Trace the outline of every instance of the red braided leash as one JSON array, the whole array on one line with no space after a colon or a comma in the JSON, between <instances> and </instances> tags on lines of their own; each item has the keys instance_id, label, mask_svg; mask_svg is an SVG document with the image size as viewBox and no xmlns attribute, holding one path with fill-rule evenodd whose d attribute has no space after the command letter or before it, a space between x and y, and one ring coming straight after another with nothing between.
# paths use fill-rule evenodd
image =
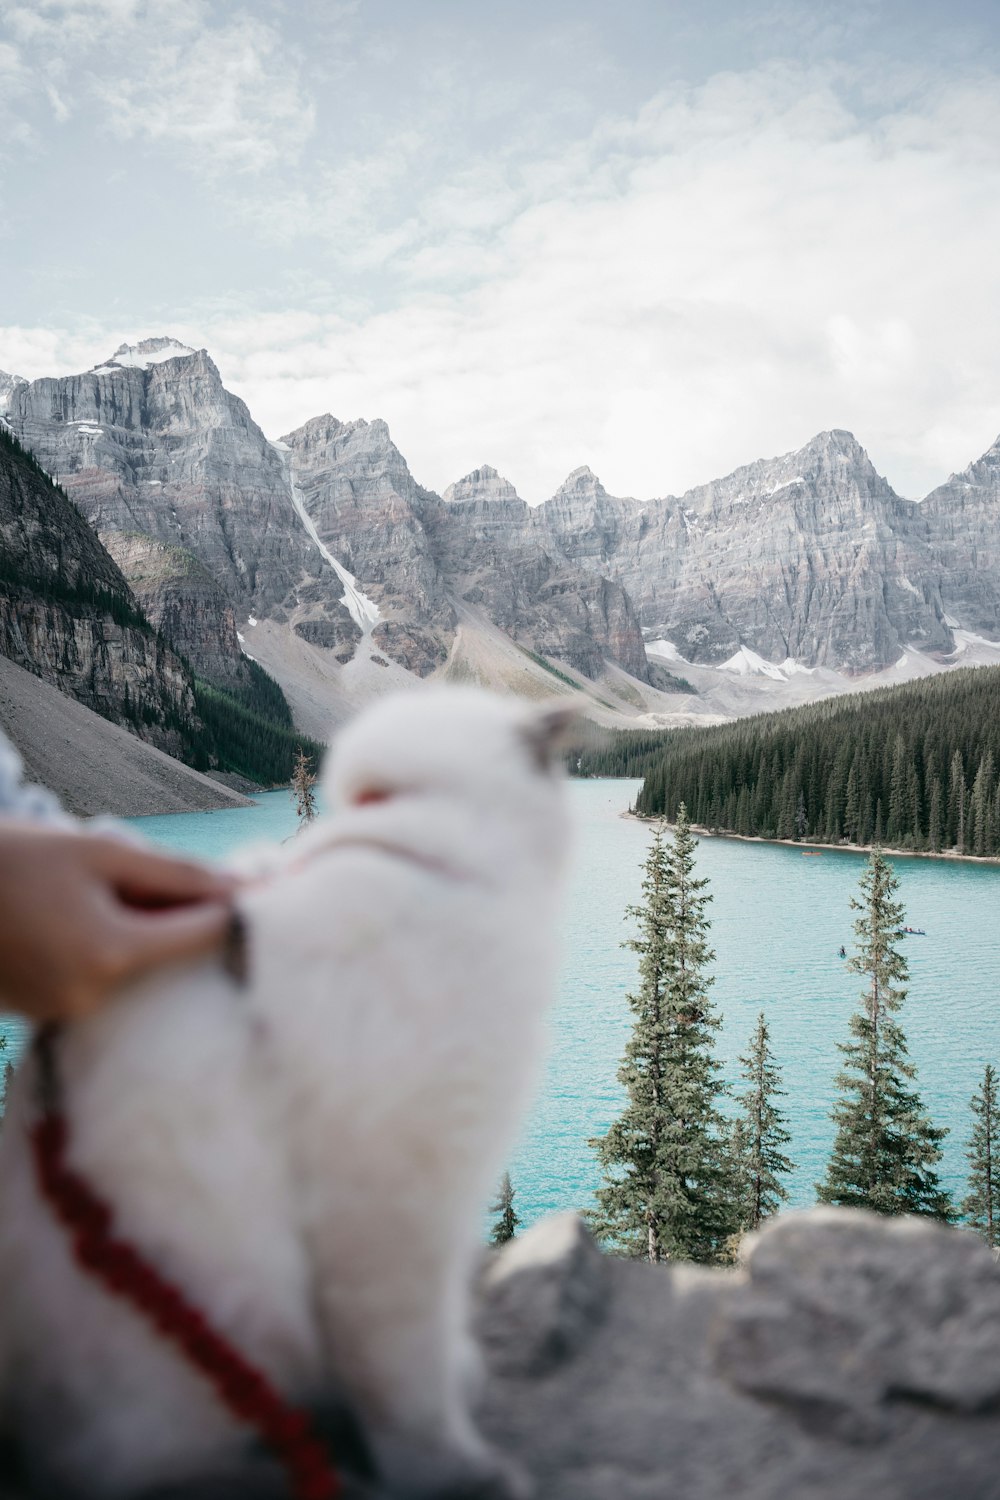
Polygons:
<instances>
[{"instance_id":1,"label":"red braided leash","mask_svg":"<svg viewBox=\"0 0 1000 1500\"><path fill-rule=\"evenodd\" d=\"M164 1278L128 1241L114 1236L111 1208L94 1193L84 1178L67 1166L68 1124L60 1105L54 1054L56 1027L44 1027L34 1041L41 1099L41 1116L30 1133L39 1188L72 1237L73 1254L77 1263L115 1295L129 1302L207 1378L230 1413L254 1428L276 1454L287 1472L295 1500L333 1500L342 1494L342 1484L306 1414L288 1404L264 1375L220 1334L168 1279Z\"/></svg>"}]
</instances>

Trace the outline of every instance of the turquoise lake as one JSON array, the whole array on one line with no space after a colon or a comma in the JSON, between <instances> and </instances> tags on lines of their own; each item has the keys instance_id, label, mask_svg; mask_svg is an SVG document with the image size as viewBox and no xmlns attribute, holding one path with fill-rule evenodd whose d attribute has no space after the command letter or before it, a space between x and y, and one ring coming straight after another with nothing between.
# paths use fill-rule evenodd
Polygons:
<instances>
[{"instance_id":1,"label":"turquoise lake","mask_svg":"<svg viewBox=\"0 0 1000 1500\"><path fill-rule=\"evenodd\" d=\"M710 880L716 1004L723 1021L717 1052L726 1078L733 1081L758 1011L765 1010L787 1092L784 1102L796 1169L787 1182L794 1206L810 1204L832 1141L831 1106L838 1051L861 985L837 956L842 942L851 951L853 915L848 907L864 863L863 856L831 851L807 859L798 848L705 838L698 845L698 872ZM571 781L569 791L576 828L576 844L566 908L562 975L545 1086L511 1164L516 1209L525 1224L548 1211L589 1207L598 1176L587 1140L605 1129L621 1104L616 1069L631 1023L625 996L635 978L635 956L619 945L631 932L624 908L638 901L650 827L623 815L636 795L639 781ZM948 1127L942 1176L955 1197L964 1193L965 1149L971 1121L968 1102L988 1060L1000 1066L1000 868L941 860L894 858L909 924L928 933L905 940L911 987L902 1017L922 1097L936 1124ZM290 796L280 791L263 795L252 808L134 820L135 828L165 848L217 859L248 840L284 838L296 825Z\"/></svg>"}]
</instances>

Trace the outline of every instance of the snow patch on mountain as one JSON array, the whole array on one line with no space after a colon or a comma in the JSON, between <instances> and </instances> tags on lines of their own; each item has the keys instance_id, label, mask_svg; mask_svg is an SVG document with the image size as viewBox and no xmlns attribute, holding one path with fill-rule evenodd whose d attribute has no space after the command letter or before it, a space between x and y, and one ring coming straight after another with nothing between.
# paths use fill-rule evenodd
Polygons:
<instances>
[{"instance_id":1,"label":"snow patch on mountain","mask_svg":"<svg viewBox=\"0 0 1000 1500\"><path fill-rule=\"evenodd\" d=\"M688 664L681 655L674 643L665 638L646 642L645 646L647 657L654 657L678 663Z\"/></svg>"},{"instance_id":2,"label":"snow patch on mountain","mask_svg":"<svg viewBox=\"0 0 1000 1500\"><path fill-rule=\"evenodd\" d=\"M742 676L764 676L780 682L787 682L794 675L813 675L815 669L806 667L788 656L781 664L770 662L746 646L742 646L734 655L720 665L719 670L732 672Z\"/></svg>"},{"instance_id":3,"label":"snow patch on mountain","mask_svg":"<svg viewBox=\"0 0 1000 1500\"><path fill-rule=\"evenodd\" d=\"M96 374L109 373L116 369L133 367L146 368L172 359L194 355L197 351L175 339L168 337L158 337L140 341L134 345L124 343L105 361L90 372Z\"/></svg>"},{"instance_id":4,"label":"snow patch on mountain","mask_svg":"<svg viewBox=\"0 0 1000 1500\"><path fill-rule=\"evenodd\" d=\"M324 560L334 570L344 587L344 593L341 600L358 626L364 631L369 629L380 621L382 617L377 605L360 589L355 578L332 554L320 538L294 479L291 462L291 451L288 444L276 439L270 444L282 460L293 505L307 533L316 546Z\"/></svg>"}]
</instances>

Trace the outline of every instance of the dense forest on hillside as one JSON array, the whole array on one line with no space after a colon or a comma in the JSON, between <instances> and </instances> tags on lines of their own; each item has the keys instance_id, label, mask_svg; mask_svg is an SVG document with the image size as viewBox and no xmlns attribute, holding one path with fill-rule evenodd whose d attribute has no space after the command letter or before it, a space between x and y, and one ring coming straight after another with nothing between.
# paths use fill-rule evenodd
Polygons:
<instances>
[{"instance_id":1,"label":"dense forest on hillside","mask_svg":"<svg viewBox=\"0 0 1000 1500\"><path fill-rule=\"evenodd\" d=\"M831 699L813 705L703 729L682 729L665 733L658 750L642 745L638 754L648 756L637 812L673 817L682 801L695 823L722 832L824 842L882 843L895 848L1000 855L1000 666L950 672L892 688ZM622 747L618 774L635 774Z\"/></svg>"},{"instance_id":2,"label":"dense forest on hillside","mask_svg":"<svg viewBox=\"0 0 1000 1500\"><path fill-rule=\"evenodd\" d=\"M203 728L194 742L191 762L197 770L211 768L240 774L264 786L289 783L300 748L309 759L313 770L317 770L325 747L294 729L284 696L280 696L281 709L269 712L266 700L252 707L200 679L195 680L195 702ZM277 684L267 677L267 682L281 694Z\"/></svg>"}]
</instances>

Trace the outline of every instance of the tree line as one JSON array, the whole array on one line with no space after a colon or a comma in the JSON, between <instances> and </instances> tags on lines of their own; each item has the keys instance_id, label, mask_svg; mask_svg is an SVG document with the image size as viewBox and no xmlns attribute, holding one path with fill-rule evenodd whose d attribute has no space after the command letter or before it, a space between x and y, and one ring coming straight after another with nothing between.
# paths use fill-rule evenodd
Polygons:
<instances>
[{"instance_id":1,"label":"tree line","mask_svg":"<svg viewBox=\"0 0 1000 1500\"><path fill-rule=\"evenodd\" d=\"M631 749L621 740L578 758L578 774L644 774L635 810L646 816L669 816L683 801L694 823L714 831L773 838L994 856L1000 854L1000 666L946 672L916 682L705 728L667 731L656 745L643 735Z\"/></svg>"}]
</instances>

